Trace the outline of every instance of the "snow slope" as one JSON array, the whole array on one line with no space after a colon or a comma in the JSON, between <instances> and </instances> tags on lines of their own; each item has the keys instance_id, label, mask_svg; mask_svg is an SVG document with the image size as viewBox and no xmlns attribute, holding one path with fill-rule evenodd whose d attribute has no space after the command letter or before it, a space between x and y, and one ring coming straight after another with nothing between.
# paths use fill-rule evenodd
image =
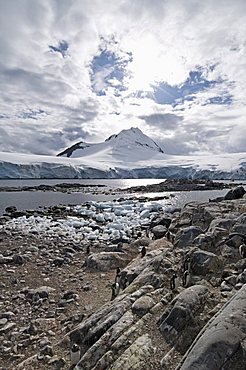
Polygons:
<instances>
[{"instance_id":1,"label":"snow slope","mask_svg":"<svg viewBox=\"0 0 246 370\"><path fill-rule=\"evenodd\" d=\"M104 142L96 144L91 144L83 143L82 147L71 150L71 156L68 158L65 150L60 156L45 156L15 153L8 153L0 152L0 178L117 178L185 178L232 179L246 179L246 153L234 153L209 156L202 155L192 156L177 156L164 154L162 149L152 140L144 135L139 129L133 128L129 130L124 130L117 135L113 135Z\"/></svg>"},{"instance_id":2,"label":"snow slope","mask_svg":"<svg viewBox=\"0 0 246 370\"><path fill-rule=\"evenodd\" d=\"M139 128L132 128L128 130L122 130L119 134L111 136L102 143L90 144L91 143L80 142L75 144L64 151L58 154L58 156L66 156L72 158L78 158L85 157L89 160L100 158L100 161L109 161L113 160L117 162L135 162L141 159L143 160L147 160L154 157L160 159L164 158L164 152L154 141L144 134Z\"/></svg>"}]
</instances>

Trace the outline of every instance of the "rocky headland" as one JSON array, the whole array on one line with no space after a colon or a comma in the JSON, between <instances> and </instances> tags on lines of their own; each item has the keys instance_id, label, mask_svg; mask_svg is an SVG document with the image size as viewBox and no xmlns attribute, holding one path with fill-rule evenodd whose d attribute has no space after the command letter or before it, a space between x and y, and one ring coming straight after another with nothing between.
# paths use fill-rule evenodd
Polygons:
<instances>
[{"instance_id":1,"label":"rocky headland","mask_svg":"<svg viewBox=\"0 0 246 370\"><path fill-rule=\"evenodd\" d=\"M58 206L22 215L13 207L8 207L1 220L0 233L0 267L1 271L0 316L0 369L31 369L146 370L194 370L198 368L206 370L245 370L246 350L246 201L244 188L240 187L229 191L225 197L204 203L187 203L184 208L167 213L158 202L122 198L113 202L91 202L78 206Z\"/></svg>"},{"instance_id":2,"label":"rocky headland","mask_svg":"<svg viewBox=\"0 0 246 370\"><path fill-rule=\"evenodd\" d=\"M230 188L234 188L242 184L233 182L225 183L222 181L218 181L195 179L168 179L164 181L156 184L152 184L139 186L135 186L127 188L121 189L123 188L107 188L107 186L102 184L84 184L73 182L75 183L59 183L52 185L43 184L39 185L11 186L4 186L0 187L0 192L34 191L43 191L66 192L76 192L99 193L125 192L129 193L144 192L158 192L181 191L195 191L218 190Z\"/></svg>"}]
</instances>

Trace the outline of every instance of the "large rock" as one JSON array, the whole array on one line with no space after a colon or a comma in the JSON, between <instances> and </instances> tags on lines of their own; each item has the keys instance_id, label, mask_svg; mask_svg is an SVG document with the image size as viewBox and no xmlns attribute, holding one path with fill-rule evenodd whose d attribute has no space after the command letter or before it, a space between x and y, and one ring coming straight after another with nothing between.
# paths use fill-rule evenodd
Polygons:
<instances>
[{"instance_id":1,"label":"large rock","mask_svg":"<svg viewBox=\"0 0 246 370\"><path fill-rule=\"evenodd\" d=\"M176 235L176 236L174 240L174 246L180 248L180 247L184 248L191 245L196 237L200 234L204 232L203 231L200 227L194 226L190 226L180 230Z\"/></svg>"},{"instance_id":2,"label":"large rock","mask_svg":"<svg viewBox=\"0 0 246 370\"><path fill-rule=\"evenodd\" d=\"M244 285L238 293L220 310L219 314L216 314L213 320L208 322L187 352L176 370L191 370L195 369L206 370L216 370L224 368L227 361L237 352L238 355L235 363L230 365L230 369L245 369L245 360L244 351L240 351L240 347L245 346L246 334L246 307L245 303L246 297L246 285Z\"/></svg>"},{"instance_id":3,"label":"large rock","mask_svg":"<svg viewBox=\"0 0 246 370\"><path fill-rule=\"evenodd\" d=\"M124 253L114 252L102 252L100 253L94 253L89 256L88 256L86 264L88 268L94 269L100 271L108 271L112 269L116 269L118 267L122 267L125 263L125 257Z\"/></svg>"},{"instance_id":4,"label":"large rock","mask_svg":"<svg viewBox=\"0 0 246 370\"><path fill-rule=\"evenodd\" d=\"M146 314L154 305L155 303L153 299L151 297L147 296L142 296L133 303L132 308L133 313L137 314L138 316L142 316Z\"/></svg>"},{"instance_id":5,"label":"large rock","mask_svg":"<svg viewBox=\"0 0 246 370\"><path fill-rule=\"evenodd\" d=\"M224 199L227 200L239 199L243 197L246 192L246 191L245 191L243 186L239 186L235 188L230 190L225 196Z\"/></svg>"},{"instance_id":6,"label":"large rock","mask_svg":"<svg viewBox=\"0 0 246 370\"><path fill-rule=\"evenodd\" d=\"M138 257L131 262L125 269L121 271L120 278L120 286L123 288L127 287L130 284L142 273L141 280L144 278L144 280L146 280L143 276L148 276L147 279L149 278L149 272L159 268L164 256L164 251L160 249L161 250L153 250L149 252L148 252L144 258L140 258ZM143 281L138 285L140 286L144 285Z\"/></svg>"},{"instance_id":7,"label":"large rock","mask_svg":"<svg viewBox=\"0 0 246 370\"><path fill-rule=\"evenodd\" d=\"M196 334L195 328L197 325L195 318L196 312L203 308L204 303L208 295L208 288L202 285L195 285L191 287L186 289L177 296L175 298L170 304L170 305L163 314L158 321L159 328L161 332L165 339L169 342L178 344L177 340L180 336L182 332L192 327L194 337ZM187 340L184 341L187 343Z\"/></svg>"},{"instance_id":8,"label":"large rock","mask_svg":"<svg viewBox=\"0 0 246 370\"><path fill-rule=\"evenodd\" d=\"M152 233L153 233L155 238L158 239L159 239L165 236L166 232L167 232L167 228L165 226L161 225L158 225L152 228Z\"/></svg>"},{"instance_id":9,"label":"large rock","mask_svg":"<svg viewBox=\"0 0 246 370\"><path fill-rule=\"evenodd\" d=\"M236 220L231 218L223 218L219 217L211 221L209 228L210 231L214 230L213 229L218 227L221 228L229 230L236 222Z\"/></svg>"},{"instance_id":10,"label":"large rock","mask_svg":"<svg viewBox=\"0 0 246 370\"><path fill-rule=\"evenodd\" d=\"M222 273L223 267L223 261L218 256L213 253L206 251L201 250L197 250L192 253L191 264L191 268L193 273L198 275L202 275L204 276L207 274L211 273L215 274Z\"/></svg>"}]
</instances>

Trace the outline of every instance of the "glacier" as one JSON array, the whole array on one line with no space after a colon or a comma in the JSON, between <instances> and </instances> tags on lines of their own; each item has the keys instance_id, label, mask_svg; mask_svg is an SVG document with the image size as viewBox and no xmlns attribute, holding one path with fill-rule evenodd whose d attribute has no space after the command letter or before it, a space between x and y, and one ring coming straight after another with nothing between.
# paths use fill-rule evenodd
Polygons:
<instances>
[{"instance_id":1,"label":"glacier","mask_svg":"<svg viewBox=\"0 0 246 370\"><path fill-rule=\"evenodd\" d=\"M147 136L138 128L132 128L128 130L123 130L117 135L113 135L101 143L92 144L80 142L58 154L58 156L48 156L29 154L0 152L0 179L23 179L34 178L38 179L45 178L50 179L54 178L85 179L158 178L223 179L237 180L246 179L246 153L227 153L212 155L207 155L203 154L182 156L165 154L164 150L151 139Z\"/></svg>"}]
</instances>

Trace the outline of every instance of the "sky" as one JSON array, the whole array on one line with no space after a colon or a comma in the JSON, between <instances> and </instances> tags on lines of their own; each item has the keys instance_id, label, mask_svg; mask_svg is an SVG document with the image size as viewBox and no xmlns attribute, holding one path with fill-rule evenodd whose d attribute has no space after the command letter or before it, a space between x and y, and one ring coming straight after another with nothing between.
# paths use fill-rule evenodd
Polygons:
<instances>
[{"instance_id":1,"label":"sky","mask_svg":"<svg viewBox=\"0 0 246 370\"><path fill-rule=\"evenodd\" d=\"M111 135L132 127L138 127L160 145L167 154L184 155L246 152L246 0L44 0L0 0L0 151L53 155L79 141L94 142L103 141Z\"/></svg>"}]
</instances>

